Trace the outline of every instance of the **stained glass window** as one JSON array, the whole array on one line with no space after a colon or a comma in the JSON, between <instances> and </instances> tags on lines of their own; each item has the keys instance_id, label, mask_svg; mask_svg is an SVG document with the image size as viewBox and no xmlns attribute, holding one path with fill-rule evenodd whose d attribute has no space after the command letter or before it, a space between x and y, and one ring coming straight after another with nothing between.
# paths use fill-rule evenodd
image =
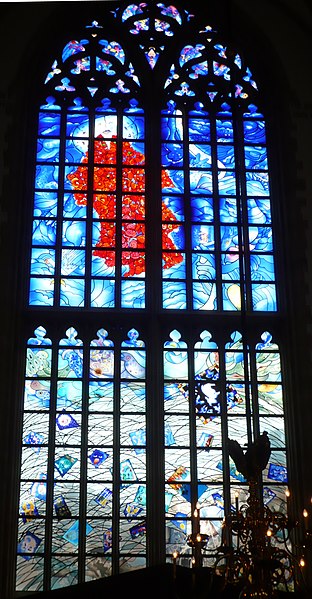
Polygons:
<instances>
[{"instance_id":1,"label":"stained glass window","mask_svg":"<svg viewBox=\"0 0 312 599\"><path fill-rule=\"evenodd\" d=\"M265 113L258 86L244 57L231 47L204 21L195 32L192 13L160 3L120 5L105 3L102 22L90 20L73 39L54 49L49 72L43 75L39 97L32 202L32 240L27 307L29 313L22 422L17 547L16 590L21 591L50 590L167 561L177 549L183 565L190 566L192 554L186 536L200 527L208 536L209 549L220 544L223 520L234 508L236 494L244 502L248 493L246 481L229 458L227 438L246 444L267 430L273 451L263 477L265 502L284 511L287 470L283 381L277 322L279 315L276 287L274 227Z\"/></svg>"}]
</instances>

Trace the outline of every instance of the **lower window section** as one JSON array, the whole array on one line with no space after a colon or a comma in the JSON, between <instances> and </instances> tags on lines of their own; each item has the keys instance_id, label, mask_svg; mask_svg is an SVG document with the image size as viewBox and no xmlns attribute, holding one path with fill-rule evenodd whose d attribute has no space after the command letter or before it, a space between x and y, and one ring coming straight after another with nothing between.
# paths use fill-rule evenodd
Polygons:
<instances>
[{"instance_id":1,"label":"lower window section","mask_svg":"<svg viewBox=\"0 0 312 599\"><path fill-rule=\"evenodd\" d=\"M38 327L28 341L26 358L17 543L16 591L34 591L54 589L153 565L153 546L159 547L165 561L172 561L173 552L178 552L181 565L191 566L193 555L187 537L199 531L207 536L203 565L211 565L210 553L222 543L223 519L248 500L247 483L228 454L227 438L238 441L242 447L267 430L272 449L269 461L263 473L264 501L272 509L286 511L285 494L287 471L283 408L283 391L279 351L270 334L265 331L254 346L248 345L239 332L229 333L227 344L216 343L209 331L202 331L195 342L183 337L183 331L172 330L160 349L150 346L150 373L146 368L146 337L144 342L134 327L120 337L120 329L111 335L102 327L91 342L80 339L77 329L70 327L62 339L51 340L43 327ZM165 519L165 529L155 527L152 535L149 523L155 522L157 514ZM160 372L159 379L155 382L155 372ZM149 487L158 490L154 496Z\"/></svg>"}]
</instances>

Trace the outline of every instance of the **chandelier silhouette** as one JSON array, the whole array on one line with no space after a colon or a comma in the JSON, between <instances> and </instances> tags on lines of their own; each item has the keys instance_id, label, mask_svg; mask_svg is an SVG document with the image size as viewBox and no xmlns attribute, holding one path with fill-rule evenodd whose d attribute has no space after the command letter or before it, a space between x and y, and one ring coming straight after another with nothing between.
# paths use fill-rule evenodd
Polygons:
<instances>
[{"instance_id":1,"label":"chandelier silhouette","mask_svg":"<svg viewBox=\"0 0 312 599\"><path fill-rule=\"evenodd\" d=\"M200 533L199 503L194 513L195 529L187 538L187 544L192 550L192 567L194 568L193 583L207 557L213 565L207 569L211 583L216 576L220 582L219 588L224 588L230 585L237 590L240 599L275 599L280 589L293 590L295 584L300 587L304 584L303 569L305 565L305 556L307 549L311 548L312 532L308 526L308 513L303 509L303 523L293 519L286 513L270 509L263 501L262 482L261 475L267 464L271 453L270 441L266 431L254 442L249 444L245 452L236 440L228 440L229 455L235 463L237 471L241 473L247 481L249 494L247 501L239 506L238 493L235 497L235 510L223 520L221 545L214 549L207 548L209 535ZM176 566L180 556L176 551L173 555L174 579L176 580L177 571ZM201 574L198 580L202 582L203 578ZM288 490L285 495L289 498L290 494Z\"/></svg>"}]
</instances>

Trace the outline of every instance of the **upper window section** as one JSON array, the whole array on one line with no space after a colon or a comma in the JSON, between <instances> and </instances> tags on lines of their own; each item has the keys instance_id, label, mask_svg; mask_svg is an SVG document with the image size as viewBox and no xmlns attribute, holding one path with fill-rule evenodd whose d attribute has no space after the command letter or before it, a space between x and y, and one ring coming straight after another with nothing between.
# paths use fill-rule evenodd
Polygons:
<instances>
[{"instance_id":1,"label":"upper window section","mask_svg":"<svg viewBox=\"0 0 312 599\"><path fill-rule=\"evenodd\" d=\"M45 82L50 94L40 108L39 117L34 202L30 289L29 303L36 306L111 308L145 308L145 131L144 114L135 97L139 84L120 44L100 36L101 27L94 21L86 30L86 39L71 41L65 45L59 59L55 60ZM119 97L127 98L120 103Z\"/></svg>"},{"instance_id":2,"label":"upper window section","mask_svg":"<svg viewBox=\"0 0 312 599\"><path fill-rule=\"evenodd\" d=\"M35 185L32 258L31 263L30 305L85 307L145 307L145 177L144 126L143 113L135 107L124 111L117 117L116 110L88 109L81 105L78 109L74 106L62 111L53 105L47 105L41 108L39 119L40 135L38 139L37 166ZM117 121L121 130L117 135Z\"/></svg>"},{"instance_id":3,"label":"upper window section","mask_svg":"<svg viewBox=\"0 0 312 599\"><path fill-rule=\"evenodd\" d=\"M229 311L247 309L254 311L276 311L271 215L266 148L264 142L264 121L262 115L251 111L242 114L239 122L234 117L229 104L222 104L221 109L214 113L203 110L200 105L187 112L176 109L175 104L169 104L162 117L162 237L163 307L169 309L220 310ZM234 126L241 125L241 143L235 143ZM238 166L240 153L244 162Z\"/></svg>"},{"instance_id":4,"label":"upper window section","mask_svg":"<svg viewBox=\"0 0 312 599\"><path fill-rule=\"evenodd\" d=\"M218 311L277 311L270 189L264 116L257 106L259 101L257 85L250 70L240 55L222 44L210 26L206 26L176 53L176 60L170 67L164 86L166 101L163 105L161 125L162 207L162 250L163 308Z\"/></svg>"},{"instance_id":5,"label":"upper window section","mask_svg":"<svg viewBox=\"0 0 312 599\"><path fill-rule=\"evenodd\" d=\"M187 34L192 15L173 6L153 2L120 6L108 15L106 27L94 21L77 37L64 45L44 80L45 102L40 105L34 191L33 226L29 304L33 306L108 309L149 309L151 298L158 298L161 310L273 312L277 310L271 201L265 122L259 103L257 83L241 55L224 45L210 26L189 31L189 41L178 42L176 34L182 27Z\"/></svg>"}]
</instances>

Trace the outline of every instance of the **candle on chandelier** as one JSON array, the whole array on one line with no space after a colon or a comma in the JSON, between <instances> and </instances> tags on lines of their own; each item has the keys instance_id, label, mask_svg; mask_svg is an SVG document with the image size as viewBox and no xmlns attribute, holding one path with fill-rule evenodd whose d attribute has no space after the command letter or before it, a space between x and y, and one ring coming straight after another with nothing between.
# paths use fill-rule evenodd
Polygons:
<instances>
[{"instance_id":1,"label":"candle on chandelier","mask_svg":"<svg viewBox=\"0 0 312 599\"><path fill-rule=\"evenodd\" d=\"M196 504L196 507L193 514L194 518L194 530L195 534L199 534L200 532L200 505L198 501Z\"/></svg>"},{"instance_id":2,"label":"candle on chandelier","mask_svg":"<svg viewBox=\"0 0 312 599\"><path fill-rule=\"evenodd\" d=\"M176 578L176 567L178 555L179 555L177 551L174 551L172 555L173 567L173 575L174 581Z\"/></svg>"},{"instance_id":3,"label":"candle on chandelier","mask_svg":"<svg viewBox=\"0 0 312 599\"><path fill-rule=\"evenodd\" d=\"M307 530L308 528L308 512L305 508L303 511L304 525L304 529Z\"/></svg>"}]
</instances>

